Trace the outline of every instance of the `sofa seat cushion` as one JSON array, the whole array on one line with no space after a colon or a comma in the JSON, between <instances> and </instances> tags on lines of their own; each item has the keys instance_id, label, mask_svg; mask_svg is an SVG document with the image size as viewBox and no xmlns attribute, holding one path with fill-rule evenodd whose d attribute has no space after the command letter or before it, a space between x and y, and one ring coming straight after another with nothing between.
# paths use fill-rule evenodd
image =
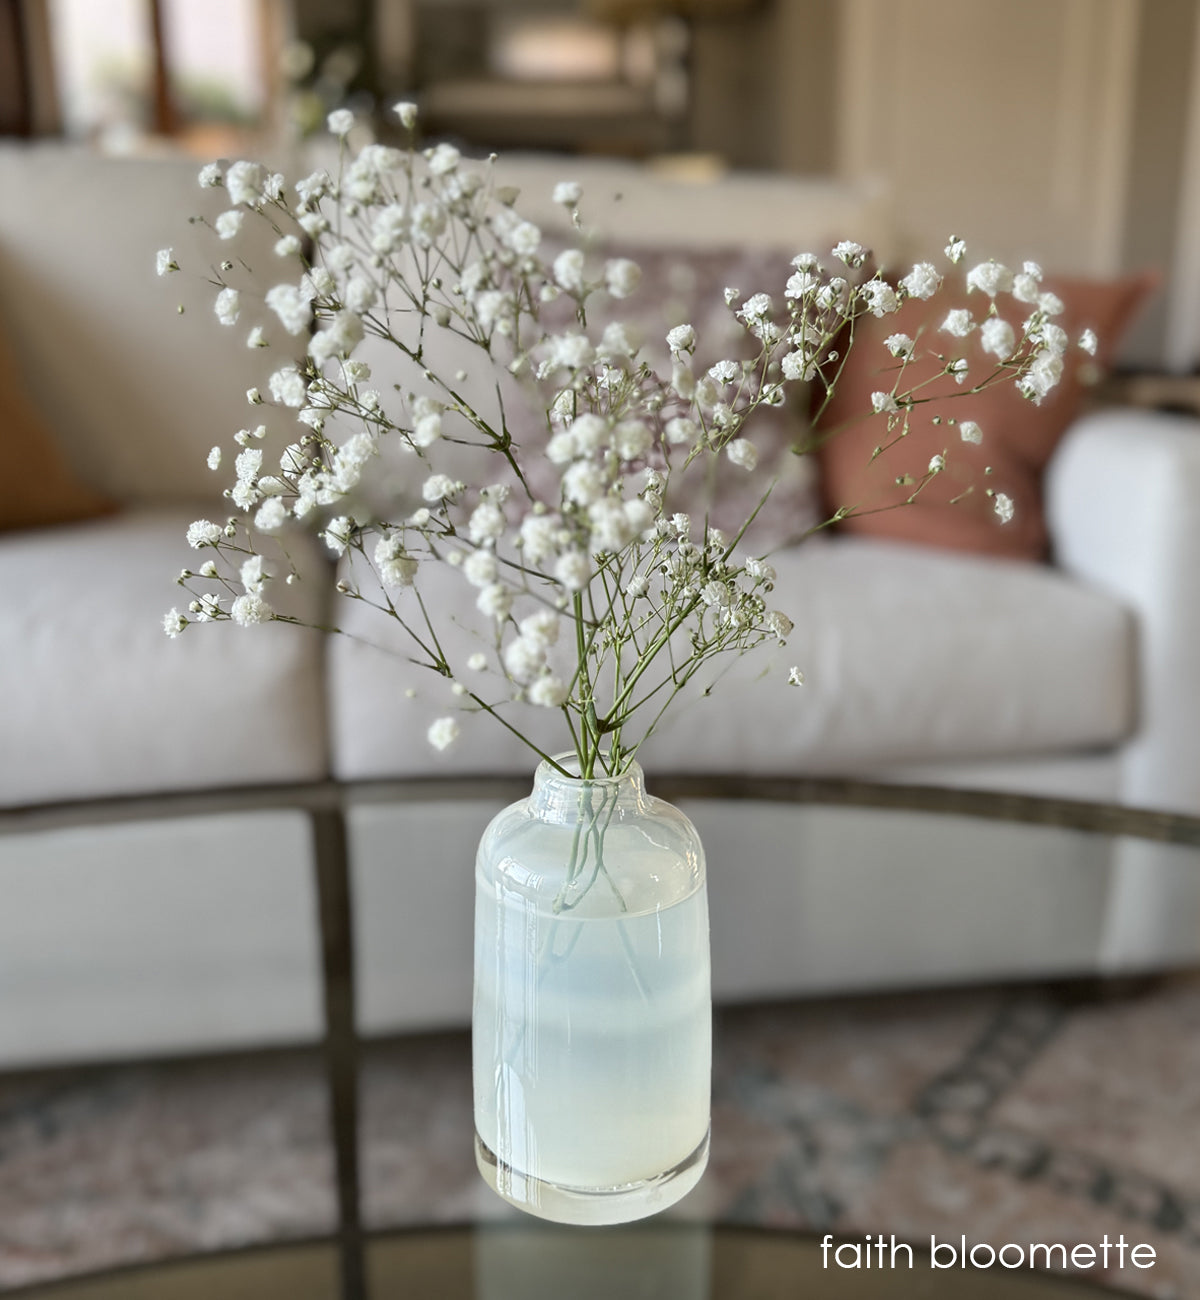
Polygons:
<instances>
[{"instance_id":1,"label":"sofa seat cushion","mask_svg":"<svg viewBox=\"0 0 1200 1300\"><path fill-rule=\"evenodd\" d=\"M839 773L894 764L1064 753L1112 745L1130 732L1134 720L1132 618L1120 604L1048 568L871 539L843 538L809 543L777 554L776 604L797 624L787 647L765 647L733 664L709 698L683 699L642 752L646 768L672 772L749 771L772 774ZM329 657L332 760L338 777L361 778L531 770L536 758L487 716L462 715L462 735L450 749L435 755L424 736L432 719L453 712L457 702L441 678L359 641L339 637ZM479 627L465 580L446 571L443 585L423 590L441 625L453 617L469 628ZM348 602L337 611L344 629L396 649L403 644L389 621L358 602ZM541 746L564 749L562 718L554 711L513 708L506 716L531 728ZM452 663L460 663L477 644L456 626L444 643ZM793 663L805 672L806 685L798 690L784 684ZM707 682L723 671L719 663L700 676Z\"/></svg>"},{"instance_id":2,"label":"sofa seat cushion","mask_svg":"<svg viewBox=\"0 0 1200 1300\"><path fill-rule=\"evenodd\" d=\"M315 779L326 774L321 635L283 625L190 627L174 641L163 634L162 617L172 604L186 610L188 596L171 580L183 568L200 562L183 537L195 510L186 507L133 512L83 524L7 534L0 538L0 588L5 594L4 616L0 620L0 658L4 671L0 726L0 805L8 807L76 799ZM302 582L287 590L300 617L319 617L322 586ZM297 539L296 558L317 557L310 538Z\"/></svg>"}]
</instances>

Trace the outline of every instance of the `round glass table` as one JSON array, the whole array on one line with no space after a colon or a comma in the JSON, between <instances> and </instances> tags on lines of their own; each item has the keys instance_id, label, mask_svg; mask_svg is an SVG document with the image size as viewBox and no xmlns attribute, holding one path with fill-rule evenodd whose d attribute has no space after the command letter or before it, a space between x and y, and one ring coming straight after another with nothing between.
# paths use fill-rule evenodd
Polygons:
<instances>
[{"instance_id":1,"label":"round glass table","mask_svg":"<svg viewBox=\"0 0 1200 1300\"><path fill-rule=\"evenodd\" d=\"M895 1009L766 1010L729 1032L716 1082L720 1110L710 1204L698 1213L621 1228L573 1229L529 1221L365 1232L371 1226L473 1218L468 1203L417 1179L406 1203L395 1188L419 1164L421 1129L469 1132L469 1120L440 1099L469 1068L455 1054L373 1117L360 1100L366 1045L357 1032L355 945L342 790L321 788L249 794L231 807L304 807L313 818L326 1032L316 1065L327 1105L332 1213L318 1222L245 1232L237 1208L252 1201L253 1169L239 1164L212 1200L231 1235L202 1235L193 1206L181 1197L170 1247L124 1251L93 1230L90 1256L65 1246L60 1270L77 1276L4 1292L33 1300L388 1300L413 1297L484 1300L655 1300L771 1300L775 1297L1047 1297L1184 1294L1200 1272L1200 1191L1196 1185L1200 1058L1190 1053L1200 1015L1200 985L1111 1014L1079 988L1047 999L1015 993L983 1011L949 1004L935 1015L896 1020ZM922 983L949 982L968 935L973 967L1003 980L1013 951L1024 955L1024 979L1064 978L1079 970L1068 950L1104 941L1104 953L1124 960L1096 970L1137 972L1139 947L1151 935L1168 955L1158 967L1194 966L1199 819L1058 800L850 782L691 777L656 782L656 793L713 808L713 842L735 824L739 804L755 819L804 812L805 852L834 864L830 902L855 919L871 913L911 917L911 880L924 872L943 944L921 948ZM1020 1244L1095 1241L1116 1232L1160 1245L1159 1267L1031 1271ZM839 1267L835 1239L797 1229L812 1222L908 1233L913 1260L860 1268ZM1103 915L1062 906L1032 913L1024 905L1042 879L1093 880L1100 871L1126 929L1106 928ZM1019 1244L991 1267L970 1270L930 1257L929 1225L967 1225L969 1243ZM817 965L841 959L842 939L827 926L797 938L781 908L780 932L757 946L804 950ZM483 794L498 803L508 789L501 783L415 784L366 792L379 802ZM150 1187L170 1194L173 1165L158 1128L139 1135ZM854 882L870 844L885 846L890 888L868 897ZM105 1262L209 1248L215 1253L89 1274ZM942 883L967 879L971 911L947 905ZM58 1191L87 1181L69 1152ZM0 1113L0 1149L6 1180L15 1174ZM10 1217L25 1211L20 1181L11 1181ZM864 941L852 957L865 970L878 954ZM282 1239L291 1243L221 1251L228 1243ZM205 1092L202 1106L225 1096L223 1078ZM285 1111L284 1098L267 1089L272 1110Z\"/></svg>"},{"instance_id":2,"label":"round glass table","mask_svg":"<svg viewBox=\"0 0 1200 1300\"><path fill-rule=\"evenodd\" d=\"M928 1251L896 1255L897 1266L856 1270L837 1267L817 1236L761 1229L670 1223L629 1228L579 1229L508 1223L489 1226L418 1229L369 1238L349 1272L362 1274L353 1291L346 1289L346 1243L320 1242L246 1251L118 1272L8 1293L31 1300L346 1300L634 1300L790 1300L810 1294L833 1300L905 1297L909 1300L949 1300L968 1294L975 1300L1078 1300L1122 1294L1078 1278L996 1266L990 1269L931 1268Z\"/></svg>"}]
</instances>

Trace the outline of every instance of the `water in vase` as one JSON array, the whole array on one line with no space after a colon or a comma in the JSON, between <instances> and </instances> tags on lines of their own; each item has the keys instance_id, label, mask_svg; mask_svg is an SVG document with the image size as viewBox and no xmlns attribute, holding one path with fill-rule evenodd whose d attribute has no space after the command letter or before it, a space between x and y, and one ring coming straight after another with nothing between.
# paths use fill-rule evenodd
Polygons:
<instances>
[{"instance_id":1,"label":"water in vase","mask_svg":"<svg viewBox=\"0 0 1200 1300\"><path fill-rule=\"evenodd\" d=\"M691 893L664 906L602 914L594 904L579 915L551 907L522 888L507 888L504 877L478 880L474 1057L477 1133L485 1176L502 1195L536 1214L581 1223L619 1222L654 1212L675 1200L700 1177L706 1159L710 1101L711 1023L706 892L702 876ZM600 879L589 888L615 893L615 886Z\"/></svg>"}]
</instances>

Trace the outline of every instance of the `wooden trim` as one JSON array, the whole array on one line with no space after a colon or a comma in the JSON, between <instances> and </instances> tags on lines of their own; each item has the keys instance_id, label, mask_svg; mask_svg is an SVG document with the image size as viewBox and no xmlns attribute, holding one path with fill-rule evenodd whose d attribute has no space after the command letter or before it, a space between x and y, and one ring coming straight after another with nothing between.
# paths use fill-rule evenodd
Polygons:
<instances>
[{"instance_id":1,"label":"wooden trim","mask_svg":"<svg viewBox=\"0 0 1200 1300\"><path fill-rule=\"evenodd\" d=\"M652 794L671 800L702 799L907 811L1048 826L1076 831L1200 847L1200 816L1111 804L989 791L818 777L775 777L740 774L652 774L649 779ZM531 776L480 776L397 779L340 784L332 781L132 797L119 797L0 809L0 836L74 827L254 811L348 812L357 805L458 800L510 801L530 792Z\"/></svg>"},{"instance_id":2,"label":"wooden trim","mask_svg":"<svg viewBox=\"0 0 1200 1300\"><path fill-rule=\"evenodd\" d=\"M156 134L169 136L177 133L179 128L179 117L173 101L166 44L163 10L163 0L149 0L152 44L152 129Z\"/></svg>"},{"instance_id":3,"label":"wooden trim","mask_svg":"<svg viewBox=\"0 0 1200 1300\"><path fill-rule=\"evenodd\" d=\"M1173 278L1168 295L1164 363L1169 371L1179 374L1194 373L1200 366L1200 276L1200 21L1196 21L1192 50L1190 94L1186 108L1187 119L1184 146L1180 160L1182 169L1180 206L1177 221L1177 239L1173 260Z\"/></svg>"},{"instance_id":4,"label":"wooden trim","mask_svg":"<svg viewBox=\"0 0 1200 1300\"><path fill-rule=\"evenodd\" d=\"M366 1294L360 1201L358 1076L359 1072L359 1039L357 1035L353 922L349 860L344 819L339 809L317 809L310 814L322 956L322 979L325 1029L324 1048L331 1132L334 1148L339 1230L339 1261L343 1297L360 1297Z\"/></svg>"},{"instance_id":5,"label":"wooden trim","mask_svg":"<svg viewBox=\"0 0 1200 1300\"><path fill-rule=\"evenodd\" d=\"M33 129L32 88L23 0L0 0L0 74L7 68L12 76L0 78L0 136L31 137Z\"/></svg>"}]
</instances>

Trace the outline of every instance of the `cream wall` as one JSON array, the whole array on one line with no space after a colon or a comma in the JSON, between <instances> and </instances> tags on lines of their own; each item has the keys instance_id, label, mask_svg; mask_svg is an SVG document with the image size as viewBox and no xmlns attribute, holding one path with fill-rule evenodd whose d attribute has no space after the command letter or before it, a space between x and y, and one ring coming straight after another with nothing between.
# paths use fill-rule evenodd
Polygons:
<instances>
[{"instance_id":1,"label":"cream wall","mask_svg":"<svg viewBox=\"0 0 1200 1300\"><path fill-rule=\"evenodd\" d=\"M951 231L967 239L973 251L1011 260L1029 256L1060 272L1101 277L1156 265L1164 271L1164 291L1138 324L1121 355L1125 364L1192 370L1200 356L1200 112L1195 73L1200 57L1196 0L859 0L842 0L837 12L838 86L835 167L845 178L882 178L890 192L897 221L913 253L938 247ZM778 0L784 8L805 10L807 0Z\"/></svg>"}]
</instances>

